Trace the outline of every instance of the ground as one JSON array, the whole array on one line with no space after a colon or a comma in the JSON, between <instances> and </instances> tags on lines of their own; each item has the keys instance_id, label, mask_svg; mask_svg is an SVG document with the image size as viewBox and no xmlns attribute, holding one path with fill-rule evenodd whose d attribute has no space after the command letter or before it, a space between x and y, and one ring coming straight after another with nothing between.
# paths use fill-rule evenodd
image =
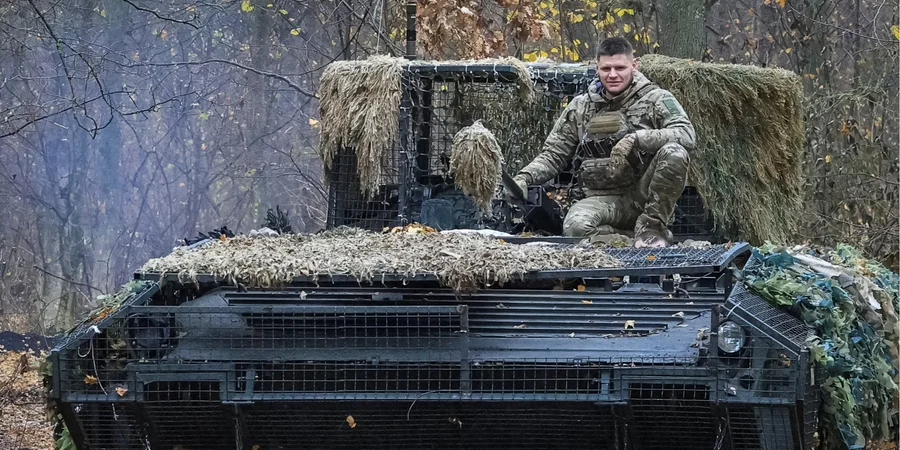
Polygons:
<instances>
[{"instance_id":1,"label":"ground","mask_svg":"<svg viewBox=\"0 0 900 450\"><path fill-rule=\"evenodd\" d=\"M0 350L0 432L0 449L33 450L44 449L53 450L53 428L47 416L45 398L41 378L37 370L38 358L31 353L7 352Z\"/></svg>"}]
</instances>

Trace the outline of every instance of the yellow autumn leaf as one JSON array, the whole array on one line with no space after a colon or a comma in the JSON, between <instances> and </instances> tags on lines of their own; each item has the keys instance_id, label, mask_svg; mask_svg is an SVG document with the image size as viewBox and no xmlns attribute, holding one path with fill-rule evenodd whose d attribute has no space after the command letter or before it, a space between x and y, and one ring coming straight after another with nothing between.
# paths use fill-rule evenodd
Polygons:
<instances>
[{"instance_id":1,"label":"yellow autumn leaf","mask_svg":"<svg viewBox=\"0 0 900 450\"><path fill-rule=\"evenodd\" d=\"M785 52L788 53L788 54L792 52L792 48L789 47L785 49Z\"/></svg>"},{"instance_id":2,"label":"yellow autumn leaf","mask_svg":"<svg viewBox=\"0 0 900 450\"><path fill-rule=\"evenodd\" d=\"M896 25L892 25L890 29L892 34L895 38L896 39L900 40L900 26Z\"/></svg>"},{"instance_id":3,"label":"yellow autumn leaf","mask_svg":"<svg viewBox=\"0 0 900 450\"><path fill-rule=\"evenodd\" d=\"M243 0L241 4L241 10L245 12L251 12L254 8L251 4L249 0Z\"/></svg>"},{"instance_id":4,"label":"yellow autumn leaf","mask_svg":"<svg viewBox=\"0 0 900 450\"><path fill-rule=\"evenodd\" d=\"M830 163L832 159L832 157L829 153L829 155L825 155L824 159L825 163Z\"/></svg>"},{"instance_id":5,"label":"yellow autumn leaf","mask_svg":"<svg viewBox=\"0 0 900 450\"><path fill-rule=\"evenodd\" d=\"M290 34L295 35L293 36L298 36L300 33L300 29L296 28L295 28L291 30L290 29Z\"/></svg>"},{"instance_id":6,"label":"yellow autumn leaf","mask_svg":"<svg viewBox=\"0 0 900 450\"><path fill-rule=\"evenodd\" d=\"M84 379L84 383L90 385L96 384L98 383L98 379L94 376L90 375L86 375Z\"/></svg>"},{"instance_id":7,"label":"yellow autumn leaf","mask_svg":"<svg viewBox=\"0 0 900 450\"><path fill-rule=\"evenodd\" d=\"M317 128L319 123L318 119L310 118L308 120L309 125L314 128Z\"/></svg>"},{"instance_id":8,"label":"yellow autumn leaf","mask_svg":"<svg viewBox=\"0 0 900 450\"><path fill-rule=\"evenodd\" d=\"M100 15L105 18L107 15L106 11L107 10L103 9L100 11Z\"/></svg>"},{"instance_id":9,"label":"yellow autumn leaf","mask_svg":"<svg viewBox=\"0 0 900 450\"><path fill-rule=\"evenodd\" d=\"M288 13L288 11L283 9L281 9L280 8L279 13L283 15L287 15Z\"/></svg>"},{"instance_id":10,"label":"yellow autumn leaf","mask_svg":"<svg viewBox=\"0 0 900 450\"><path fill-rule=\"evenodd\" d=\"M625 14L634 15L634 9L617 8L613 11L620 17L621 17Z\"/></svg>"},{"instance_id":11,"label":"yellow autumn leaf","mask_svg":"<svg viewBox=\"0 0 900 450\"><path fill-rule=\"evenodd\" d=\"M779 5L780 7L784 8L786 6L787 0L775 0Z\"/></svg>"},{"instance_id":12,"label":"yellow autumn leaf","mask_svg":"<svg viewBox=\"0 0 900 450\"><path fill-rule=\"evenodd\" d=\"M346 418L346 420L351 429L356 427L357 425L352 415L348 415Z\"/></svg>"},{"instance_id":13,"label":"yellow autumn leaf","mask_svg":"<svg viewBox=\"0 0 900 450\"><path fill-rule=\"evenodd\" d=\"M630 32L631 28L629 24L624 24L623 27L623 31L626 33Z\"/></svg>"},{"instance_id":14,"label":"yellow autumn leaf","mask_svg":"<svg viewBox=\"0 0 900 450\"><path fill-rule=\"evenodd\" d=\"M548 53L542 50L537 55L541 58L546 58L550 55Z\"/></svg>"},{"instance_id":15,"label":"yellow autumn leaf","mask_svg":"<svg viewBox=\"0 0 900 450\"><path fill-rule=\"evenodd\" d=\"M582 300L582 304L592 304L594 303L590 300Z\"/></svg>"},{"instance_id":16,"label":"yellow autumn leaf","mask_svg":"<svg viewBox=\"0 0 900 450\"><path fill-rule=\"evenodd\" d=\"M533 62L537 59L536 54L535 52L528 52L530 53L525 53L522 58L526 61Z\"/></svg>"},{"instance_id":17,"label":"yellow autumn leaf","mask_svg":"<svg viewBox=\"0 0 900 450\"><path fill-rule=\"evenodd\" d=\"M160 33L159 36L162 40L166 40L167 38L167 30L163 29Z\"/></svg>"}]
</instances>

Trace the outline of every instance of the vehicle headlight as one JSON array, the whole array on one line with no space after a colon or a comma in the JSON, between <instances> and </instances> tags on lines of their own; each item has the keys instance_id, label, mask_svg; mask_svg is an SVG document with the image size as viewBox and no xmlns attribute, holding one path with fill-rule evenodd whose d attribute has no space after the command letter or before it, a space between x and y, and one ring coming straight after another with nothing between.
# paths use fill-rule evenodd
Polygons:
<instances>
[{"instance_id":1,"label":"vehicle headlight","mask_svg":"<svg viewBox=\"0 0 900 450\"><path fill-rule=\"evenodd\" d=\"M718 338L718 348L725 353L737 353L742 347L746 337L745 333L739 325L731 321L725 321L719 325L717 332Z\"/></svg>"}]
</instances>

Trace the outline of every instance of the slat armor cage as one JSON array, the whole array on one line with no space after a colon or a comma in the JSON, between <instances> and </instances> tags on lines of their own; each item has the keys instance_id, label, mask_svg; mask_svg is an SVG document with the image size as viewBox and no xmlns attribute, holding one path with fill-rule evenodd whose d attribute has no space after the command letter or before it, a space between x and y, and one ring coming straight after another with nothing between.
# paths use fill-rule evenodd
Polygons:
<instances>
[{"instance_id":1,"label":"slat armor cage","mask_svg":"<svg viewBox=\"0 0 900 450\"><path fill-rule=\"evenodd\" d=\"M368 285L343 276L316 280L302 275L279 288L248 288L206 273L182 283L175 274L137 274L140 284L117 310L79 325L52 351L51 397L79 449L289 449L298 448L376 449L393 448L488 449L660 449L812 450L818 409L817 386L804 344L809 332L803 324L738 285L731 289L729 267L751 248L745 242L687 250L683 248L651 249L610 249L622 266L599 270L535 272L520 283L462 294L440 286L427 275L408 280L386 276ZM719 352L715 330L724 320L736 323L746 335L743 347L732 355ZM555 289L560 278L585 284L585 289ZM681 274L679 285L672 285L670 274ZM632 286L615 280L631 276Z\"/></svg>"},{"instance_id":2,"label":"slat armor cage","mask_svg":"<svg viewBox=\"0 0 900 450\"><path fill-rule=\"evenodd\" d=\"M527 66L533 90L533 101L525 101L519 73L513 66L501 64L429 64L425 62L411 62L403 67L401 101L399 105L399 128L394 147L385 152L380 162L383 182L372 197L362 195L356 169L356 153L351 147L338 150L327 178L328 194L327 228L346 226L375 230L425 221L438 216L445 217L442 223L452 223L452 228L488 228L506 232L524 231L516 211L511 211L498 190L493 201L491 215L479 211L473 199L459 189L450 173L451 146L455 133L478 120L495 135L503 153L506 170L512 175L539 154L560 113L571 99L584 92L595 75L595 68L584 65L568 64L553 65L532 63ZM714 239L713 220L696 188L688 185L678 200L671 230L680 239L695 238ZM547 192L561 204L563 215L572 203L582 197L569 168L545 185Z\"/></svg>"}]
</instances>

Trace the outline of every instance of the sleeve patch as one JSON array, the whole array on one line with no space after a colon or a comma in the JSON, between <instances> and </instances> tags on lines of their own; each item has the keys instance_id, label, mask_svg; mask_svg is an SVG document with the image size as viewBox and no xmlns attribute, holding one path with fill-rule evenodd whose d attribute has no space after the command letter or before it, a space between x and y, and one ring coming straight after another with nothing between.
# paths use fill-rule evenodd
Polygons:
<instances>
[{"instance_id":1,"label":"sleeve patch","mask_svg":"<svg viewBox=\"0 0 900 450\"><path fill-rule=\"evenodd\" d=\"M670 98L666 98L661 101L667 109L669 113L674 115L679 114L683 114L680 106L674 99Z\"/></svg>"}]
</instances>

